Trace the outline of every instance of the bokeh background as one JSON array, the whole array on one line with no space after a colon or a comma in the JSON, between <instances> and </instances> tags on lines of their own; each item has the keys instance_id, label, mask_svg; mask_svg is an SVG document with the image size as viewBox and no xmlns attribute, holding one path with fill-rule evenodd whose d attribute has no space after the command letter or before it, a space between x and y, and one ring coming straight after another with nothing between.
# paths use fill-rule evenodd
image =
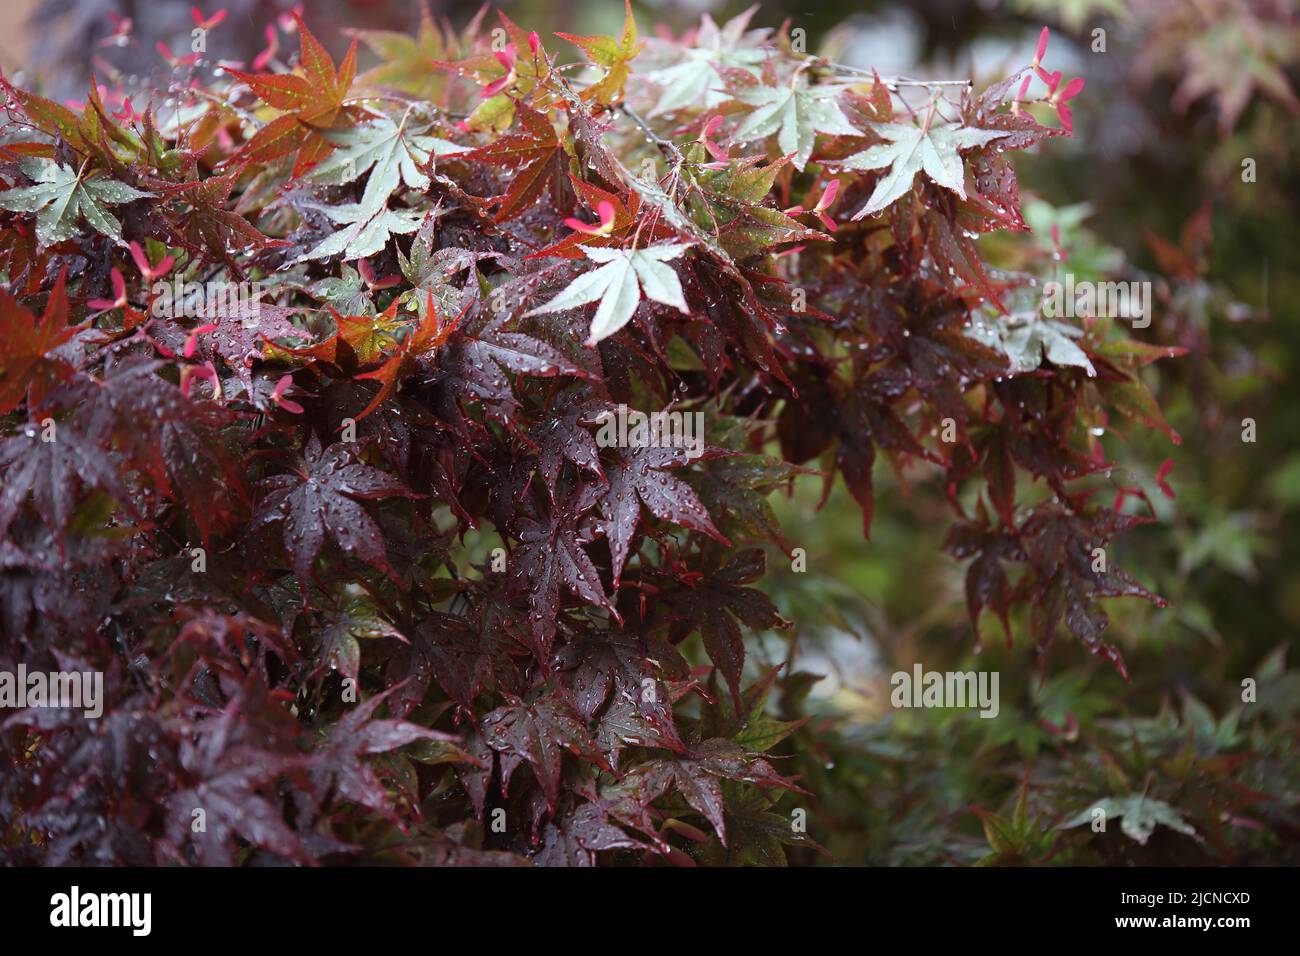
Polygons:
<instances>
[{"instance_id":1,"label":"bokeh background","mask_svg":"<svg viewBox=\"0 0 1300 956\"><path fill-rule=\"evenodd\" d=\"M1151 384L1182 443L1115 421L1105 441L1123 484L1144 488L1160 520L1118 541L1108 557L1171 602L1162 610L1138 601L1110 601L1110 637L1126 654L1130 682L1065 637L1040 658L1017 629L1009 646L990 614L978 639L966 618L962 566L941 552L950 517L940 488L920 480L905 491L884 465L877 469L877 508L872 541L863 541L856 508L838 486L821 507L821 480L802 477L776 505L787 535L808 557L802 574L776 553L763 585L797 626L793 634L765 635L753 661L790 664L772 705L791 716L811 710L815 718L787 744L783 771L801 774L809 795L786 800L809 811L809 832L829 853L796 861L859 864L1300 862L1300 672L1295 669L1300 621L1300 258L1299 20L1288 0L913 0L908 2L768 0L754 23L804 29L810 51L883 73L989 82L1026 63L1042 25L1052 27L1050 65L1088 80L1075 112L1075 138L1051 141L1018 164L1033 242L1046 243L1055 224L1075 277L1149 280L1155 290L1154 323L1137 337L1188 349L1187 357L1151 369ZM192 4L167 0L9 0L0 56L5 71L56 96L81 98L92 69L101 81L169 75L156 44L188 52ZM1002 713L991 721L967 711L895 711L889 704L889 675L918 661L929 670L998 670ZM315 33L341 54L347 27L414 31L420 6L410 0L308 0L303 6ZM617 0L529 0L499 4L521 25L545 32L615 33L624 15ZM212 35L211 58L250 61L266 44L266 29L292 4L226 0L227 23ZM644 0L632 4L642 29L685 30L707 13L722 22L746 4L713 0ZM1112 812L1107 833L1063 825L1103 801ZM430 0L431 11L461 27L475 12L474 3ZM1014 262L1016 245L985 238L987 256ZM1158 490L1154 475L1167 458L1173 499ZM1255 423L1255 442L1242 441L1245 419ZM1254 701L1242 701L1247 679L1255 683Z\"/></svg>"}]
</instances>

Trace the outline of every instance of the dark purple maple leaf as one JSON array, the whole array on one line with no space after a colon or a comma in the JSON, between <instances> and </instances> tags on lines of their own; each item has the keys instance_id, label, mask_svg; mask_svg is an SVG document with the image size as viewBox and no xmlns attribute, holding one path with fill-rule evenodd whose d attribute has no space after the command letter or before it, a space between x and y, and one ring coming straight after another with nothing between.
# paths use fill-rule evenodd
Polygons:
<instances>
[{"instance_id":1,"label":"dark purple maple leaf","mask_svg":"<svg viewBox=\"0 0 1300 956\"><path fill-rule=\"evenodd\" d=\"M354 444L340 441L323 449L314 434L304 448L304 454L291 473L264 479L262 485L272 490L260 503L252 527L282 521L284 545L296 576L306 586L315 559L322 551L327 534L341 550L383 570L389 570L383 536L377 524L357 499L368 500L398 496L411 498L419 497L389 473L359 462Z\"/></svg>"},{"instance_id":2,"label":"dark purple maple leaf","mask_svg":"<svg viewBox=\"0 0 1300 956\"><path fill-rule=\"evenodd\" d=\"M520 520L518 533L520 544L510 563L510 581L512 594L528 594L530 632L539 661L546 661L549 657L560 609L561 589L572 593L588 604L604 608L617 619L618 614L605 594L599 573L582 545L594 536L581 530L581 521L575 516L566 514L557 507L551 514L548 522L525 518Z\"/></svg>"},{"instance_id":3,"label":"dark purple maple leaf","mask_svg":"<svg viewBox=\"0 0 1300 956\"><path fill-rule=\"evenodd\" d=\"M389 696L400 690L400 684L355 706L327 731L325 743L317 751L321 759L310 768L311 781L321 794L332 792L340 799L367 807L396 821L390 807L391 801L380 777L364 757L391 751L420 740L432 741L450 746L450 751L466 762L474 763L475 759L459 750L457 736L401 720L374 718L374 714Z\"/></svg>"},{"instance_id":4,"label":"dark purple maple leaf","mask_svg":"<svg viewBox=\"0 0 1300 956\"><path fill-rule=\"evenodd\" d=\"M485 742L500 755L502 791L506 792L515 770L526 761L532 769L552 812L559 802L562 759L568 751L602 767L605 763L585 723L575 711L559 700L543 698L530 706L519 700L492 711L483 720L482 731Z\"/></svg>"},{"instance_id":5,"label":"dark purple maple leaf","mask_svg":"<svg viewBox=\"0 0 1300 956\"><path fill-rule=\"evenodd\" d=\"M608 487L600 501L601 525L609 541L615 587L619 584L643 505L657 518L706 534L725 545L730 544L715 528L710 516L693 489L683 481L670 474L667 470L691 464L692 458L685 449L670 446L621 449L618 462L606 468Z\"/></svg>"},{"instance_id":6,"label":"dark purple maple leaf","mask_svg":"<svg viewBox=\"0 0 1300 956\"><path fill-rule=\"evenodd\" d=\"M755 548L740 552L729 562L700 583L673 594L672 602L680 618L670 632L675 643L699 628L706 651L725 679L739 707L742 701L740 681L745 655L744 643L737 619L755 630L789 627L767 595L755 589L743 586L757 580L765 572L766 560L764 552Z\"/></svg>"}]
</instances>

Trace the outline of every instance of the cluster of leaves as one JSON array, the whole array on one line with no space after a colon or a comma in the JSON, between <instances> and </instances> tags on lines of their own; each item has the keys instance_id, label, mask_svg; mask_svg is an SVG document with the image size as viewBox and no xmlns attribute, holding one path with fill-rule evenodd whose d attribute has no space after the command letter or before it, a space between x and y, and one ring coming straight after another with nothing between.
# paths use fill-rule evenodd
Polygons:
<instances>
[{"instance_id":1,"label":"cluster of leaves","mask_svg":"<svg viewBox=\"0 0 1300 956\"><path fill-rule=\"evenodd\" d=\"M20 710L1 724L0 840L8 856L57 863L393 860L404 862L783 862L786 846L810 843L775 805L806 788L769 753L802 725L767 712L778 670L747 665L746 634L789 626L758 587L768 550L793 551L766 499L804 469L842 478L871 530L875 457L944 486L955 515L948 551L966 560L970 617L1028 608L1029 641L1044 653L1065 632L1123 669L1100 599L1152 594L1092 552L1140 520L1097 498L1110 467L1094 429L1115 413L1167 430L1137 372L1176 350L1132 342L1106 322L1046 321L1033 303L1036 274L987 268L977 237L1026 230L1010 156L1065 131L1032 115L1040 101L1064 117L1060 76L1026 68L984 91L858 75L793 51L786 35L708 19L682 37L641 40L630 11L619 37L567 37L583 59L568 64L504 15L456 30L425 17L417 40L363 32L337 63L300 20L297 65L279 73L225 67L213 86L179 80L164 102L92 85L85 103L71 108L9 84L0 191L0 416L0 664L106 673L106 715L96 722L68 710ZM709 423L704 451L598 445L597 428L619 408L701 412ZM358 41L382 61L358 75ZM254 298L213 295L240 283Z\"/></svg>"},{"instance_id":2,"label":"cluster of leaves","mask_svg":"<svg viewBox=\"0 0 1300 956\"><path fill-rule=\"evenodd\" d=\"M1060 674L1013 696L1004 694L1002 712L996 721L982 721L954 712L916 711L858 723L841 720L839 727L812 740L809 725L792 739L794 750L817 750L798 765L805 770L805 785L821 798L820 816L836 822L824 831L828 848L839 858L879 865L1274 865L1295 862L1297 765L1291 755L1296 737L1295 668L1287 669L1285 645L1251 668L1263 696L1248 705L1237 700L1214 709L1187 691L1174 701L1166 695L1151 717L1125 714L1133 705L1079 672ZM790 706L808 677L777 689L782 708Z\"/></svg>"}]
</instances>

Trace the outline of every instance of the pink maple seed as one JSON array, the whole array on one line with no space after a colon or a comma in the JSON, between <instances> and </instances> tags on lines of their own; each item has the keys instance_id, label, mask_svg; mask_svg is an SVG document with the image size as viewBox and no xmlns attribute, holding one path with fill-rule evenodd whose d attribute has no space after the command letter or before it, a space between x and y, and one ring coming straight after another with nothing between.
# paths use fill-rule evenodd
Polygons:
<instances>
[{"instance_id":1,"label":"pink maple seed","mask_svg":"<svg viewBox=\"0 0 1300 956\"><path fill-rule=\"evenodd\" d=\"M198 61L199 53L191 53L184 56L179 56L175 55L167 44L161 41L156 44L156 50L163 59L173 68L192 65Z\"/></svg>"},{"instance_id":2,"label":"pink maple seed","mask_svg":"<svg viewBox=\"0 0 1300 956\"><path fill-rule=\"evenodd\" d=\"M213 388L214 398L219 399L223 396L220 381L212 362L208 361L200 365L193 365L187 366L181 371L180 386L182 394L188 398L193 381L196 378L207 380Z\"/></svg>"},{"instance_id":3,"label":"pink maple seed","mask_svg":"<svg viewBox=\"0 0 1300 956\"><path fill-rule=\"evenodd\" d=\"M705 164L705 168L726 168L729 162L728 155L712 138L723 123L722 115L716 115L708 121L697 140L714 159L713 163Z\"/></svg>"},{"instance_id":4,"label":"pink maple seed","mask_svg":"<svg viewBox=\"0 0 1300 956\"><path fill-rule=\"evenodd\" d=\"M1023 100L1033 79L1033 73L1030 72L1025 74L1012 104L1012 113L1018 115L1020 111L1020 107Z\"/></svg>"},{"instance_id":5,"label":"pink maple seed","mask_svg":"<svg viewBox=\"0 0 1300 956\"><path fill-rule=\"evenodd\" d=\"M1055 93L1062 77L1062 73L1060 70L1049 73L1040 67L1034 67L1035 73L1047 86L1050 94Z\"/></svg>"},{"instance_id":6,"label":"pink maple seed","mask_svg":"<svg viewBox=\"0 0 1300 956\"><path fill-rule=\"evenodd\" d=\"M400 277L396 275L391 275L380 278L375 273L368 260L362 260L358 261L358 271L366 285L373 291L392 287L400 283Z\"/></svg>"},{"instance_id":7,"label":"pink maple seed","mask_svg":"<svg viewBox=\"0 0 1300 956\"><path fill-rule=\"evenodd\" d=\"M272 401L284 410L293 414L303 414L304 408L299 403L284 397L284 393L293 386L293 378L291 374L286 374L279 379L270 396Z\"/></svg>"},{"instance_id":8,"label":"pink maple seed","mask_svg":"<svg viewBox=\"0 0 1300 956\"><path fill-rule=\"evenodd\" d=\"M182 354L187 358L191 358L196 350L199 336L216 330L219 326L214 323L209 323L197 327L192 330L186 341Z\"/></svg>"},{"instance_id":9,"label":"pink maple seed","mask_svg":"<svg viewBox=\"0 0 1300 956\"><path fill-rule=\"evenodd\" d=\"M1058 257L1061 261L1068 261L1068 256L1063 249L1060 240L1060 230L1058 224L1053 224L1049 230L1051 239L1056 253Z\"/></svg>"},{"instance_id":10,"label":"pink maple seed","mask_svg":"<svg viewBox=\"0 0 1300 956\"><path fill-rule=\"evenodd\" d=\"M147 256L138 242L132 241L128 247L131 255L139 271L146 280L152 282L168 274L174 265L175 259L172 255L165 255L156 266L151 266Z\"/></svg>"},{"instance_id":11,"label":"pink maple seed","mask_svg":"<svg viewBox=\"0 0 1300 956\"><path fill-rule=\"evenodd\" d=\"M134 122L138 117L133 108L130 97L126 96L124 98L122 107L120 111L116 111L111 114L115 119L125 122Z\"/></svg>"},{"instance_id":12,"label":"pink maple seed","mask_svg":"<svg viewBox=\"0 0 1300 956\"><path fill-rule=\"evenodd\" d=\"M1045 54L1050 36L1050 29L1045 25L1040 33L1037 43L1034 57L1031 64L1033 67L1037 68Z\"/></svg>"},{"instance_id":13,"label":"pink maple seed","mask_svg":"<svg viewBox=\"0 0 1300 956\"><path fill-rule=\"evenodd\" d=\"M837 231L837 225L827 212L831 205L835 202L840 186L840 181L836 179L830 181L813 211L821 220L828 230L832 232Z\"/></svg>"},{"instance_id":14,"label":"pink maple seed","mask_svg":"<svg viewBox=\"0 0 1300 956\"><path fill-rule=\"evenodd\" d=\"M129 41L133 26L133 20L129 17L123 17L111 12L107 15L114 28L114 32L108 36L101 39L97 42L97 47L125 46Z\"/></svg>"},{"instance_id":15,"label":"pink maple seed","mask_svg":"<svg viewBox=\"0 0 1300 956\"><path fill-rule=\"evenodd\" d=\"M304 11L302 3L297 3L291 11L280 15L277 19L280 29L287 33L295 32L297 28L297 24L296 19L302 17Z\"/></svg>"},{"instance_id":16,"label":"pink maple seed","mask_svg":"<svg viewBox=\"0 0 1300 956\"><path fill-rule=\"evenodd\" d=\"M514 84L517 78L515 67L517 59L517 52L514 43L509 43L503 49L494 52L495 59L508 71L504 76L486 85L481 92L481 98L486 99L496 95Z\"/></svg>"},{"instance_id":17,"label":"pink maple seed","mask_svg":"<svg viewBox=\"0 0 1300 956\"><path fill-rule=\"evenodd\" d=\"M192 17L197 28L204 30L210 29L221 23L227 17L227 12L225 8L220 8L210 17L205 18L201 10L198 6L194 6L191 11Z\"/></svg>"},{"instance_id":18,"label":"pink maple seed","mask_svg":"<svg viewBox=\"0 0 1300 956\"><path fill-rule=\"evenodd\" d=\"M1176 499L1176 494L1171 486L1166 479L1173 466L1173 458L1168 458L1162 463L1155 476L1155 482L1161 491L1168 499Z\"/></svg>"},{"instance_id":19,"label":"pink maple seed","mask_svg":"<svg viewBox=\"0 0 1300 956\"><path fill-rule=\"evenodd\" d=\"M98 310L108 310L116 308L124 308L127 304L127 294L123 274L114 266L111 271L111 278L115 300L109 300L99 299L89 300L87 304L90 308Z\"/></svg>"},{"instance_id":20,"label":"pink maple seed","mask_svg":"<svg viewBox=\"0 0 1300 956\"><path fill-rule=\"evenodd\" d=\"M600 225L589 224L572 217L564 219L564 223L576 232L594 236L609 236L614 230L615 211L613 205L608 201L601 201L598 206L598 213L600 217Z\"/></svg>"},{"instance_id":21,"label":"pink maple seed","mask_svg":"<svg viewBox=\"0 0 1300 956\"><path fill-rule=\"evenodd\" d=\"M1073 129L1072 122L1072 112L1066 102L1078 95L1084 89L1085 81L1082 77L1075 77L1066 84L1064 88L1054 92L1050 100L1055 107L1059 118L1065 130L1072 133Z\"/></svg>"},{"instance_id":22,"label":"pink maple seed","mask_svg":"<svg viewBox=\"0 0 1300 956\"><path fill-rule=\"evenodd\" d=\"M254 58L252 66L254 70L264 70L279 51L278 35L273 25L268 24L263 32L266 39L266 47Z\"/></svg>"}]
</instances>

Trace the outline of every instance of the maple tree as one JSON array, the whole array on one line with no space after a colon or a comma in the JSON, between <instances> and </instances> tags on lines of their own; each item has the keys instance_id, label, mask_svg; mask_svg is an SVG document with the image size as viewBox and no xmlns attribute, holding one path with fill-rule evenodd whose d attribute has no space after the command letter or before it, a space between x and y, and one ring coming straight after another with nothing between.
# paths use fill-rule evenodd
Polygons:
<instances>
[{"instance_id":1,"label":"maple tree","mask_svg":"<svg viewBox=\"0 0 1300 956\"><path fill-rule=\"evenodd\" d=\"M25 710L0 723L7 773L0 783L0 841L13 856L55 862L382 861L781 862L785 846L814 846L777 808L807 792L778 749L802 723L765 709L781 673L754 660L749 636L792 627L761 589L769 555L793 552L766 499L809 471L845 483L871 532L876 460L946 488L954 516L947 552L967 562L967 605L977 637L985 608L1045 656L1063 634L1125 671L1121 652L1106 640L1103 598L1159 599L1116 566L1097 571L1090 553L1143 519L1110 508L1107 451L1089 424L1119 414L1168 430L1137 370L1181 350L1135 342L1112 322L1044 319L1033 299L1041 271L986 268L979 235L1026 235L1012 154L1069 132L1060 77L1027 65L985 90L847 72L742 18L643 41L629 10L619 37L560 36L582 51L582 70L563 69L548 39L499 16L504 46L481 17L460 33L425 16L416 39L363 31L338 65L300 19L297 64L283 72L228 70L211 85L122 115L106 110L94 85L81 113L5 83L10 121L0 155L5 290L0 290L0 602L0 663L94 668L106 673L107 715L97 724ZM599 420L618 407L704 414L705 452L598 446ZM259 295L235 314L159 306L155 284L168 273L187 288L253 281ZM1056 106L1064 126L1041 124L1030 103ZM357 76L357 42L383 61ZM201 840L190 835L194 809L209 819Z\"/></svg>"}]
</instances>

